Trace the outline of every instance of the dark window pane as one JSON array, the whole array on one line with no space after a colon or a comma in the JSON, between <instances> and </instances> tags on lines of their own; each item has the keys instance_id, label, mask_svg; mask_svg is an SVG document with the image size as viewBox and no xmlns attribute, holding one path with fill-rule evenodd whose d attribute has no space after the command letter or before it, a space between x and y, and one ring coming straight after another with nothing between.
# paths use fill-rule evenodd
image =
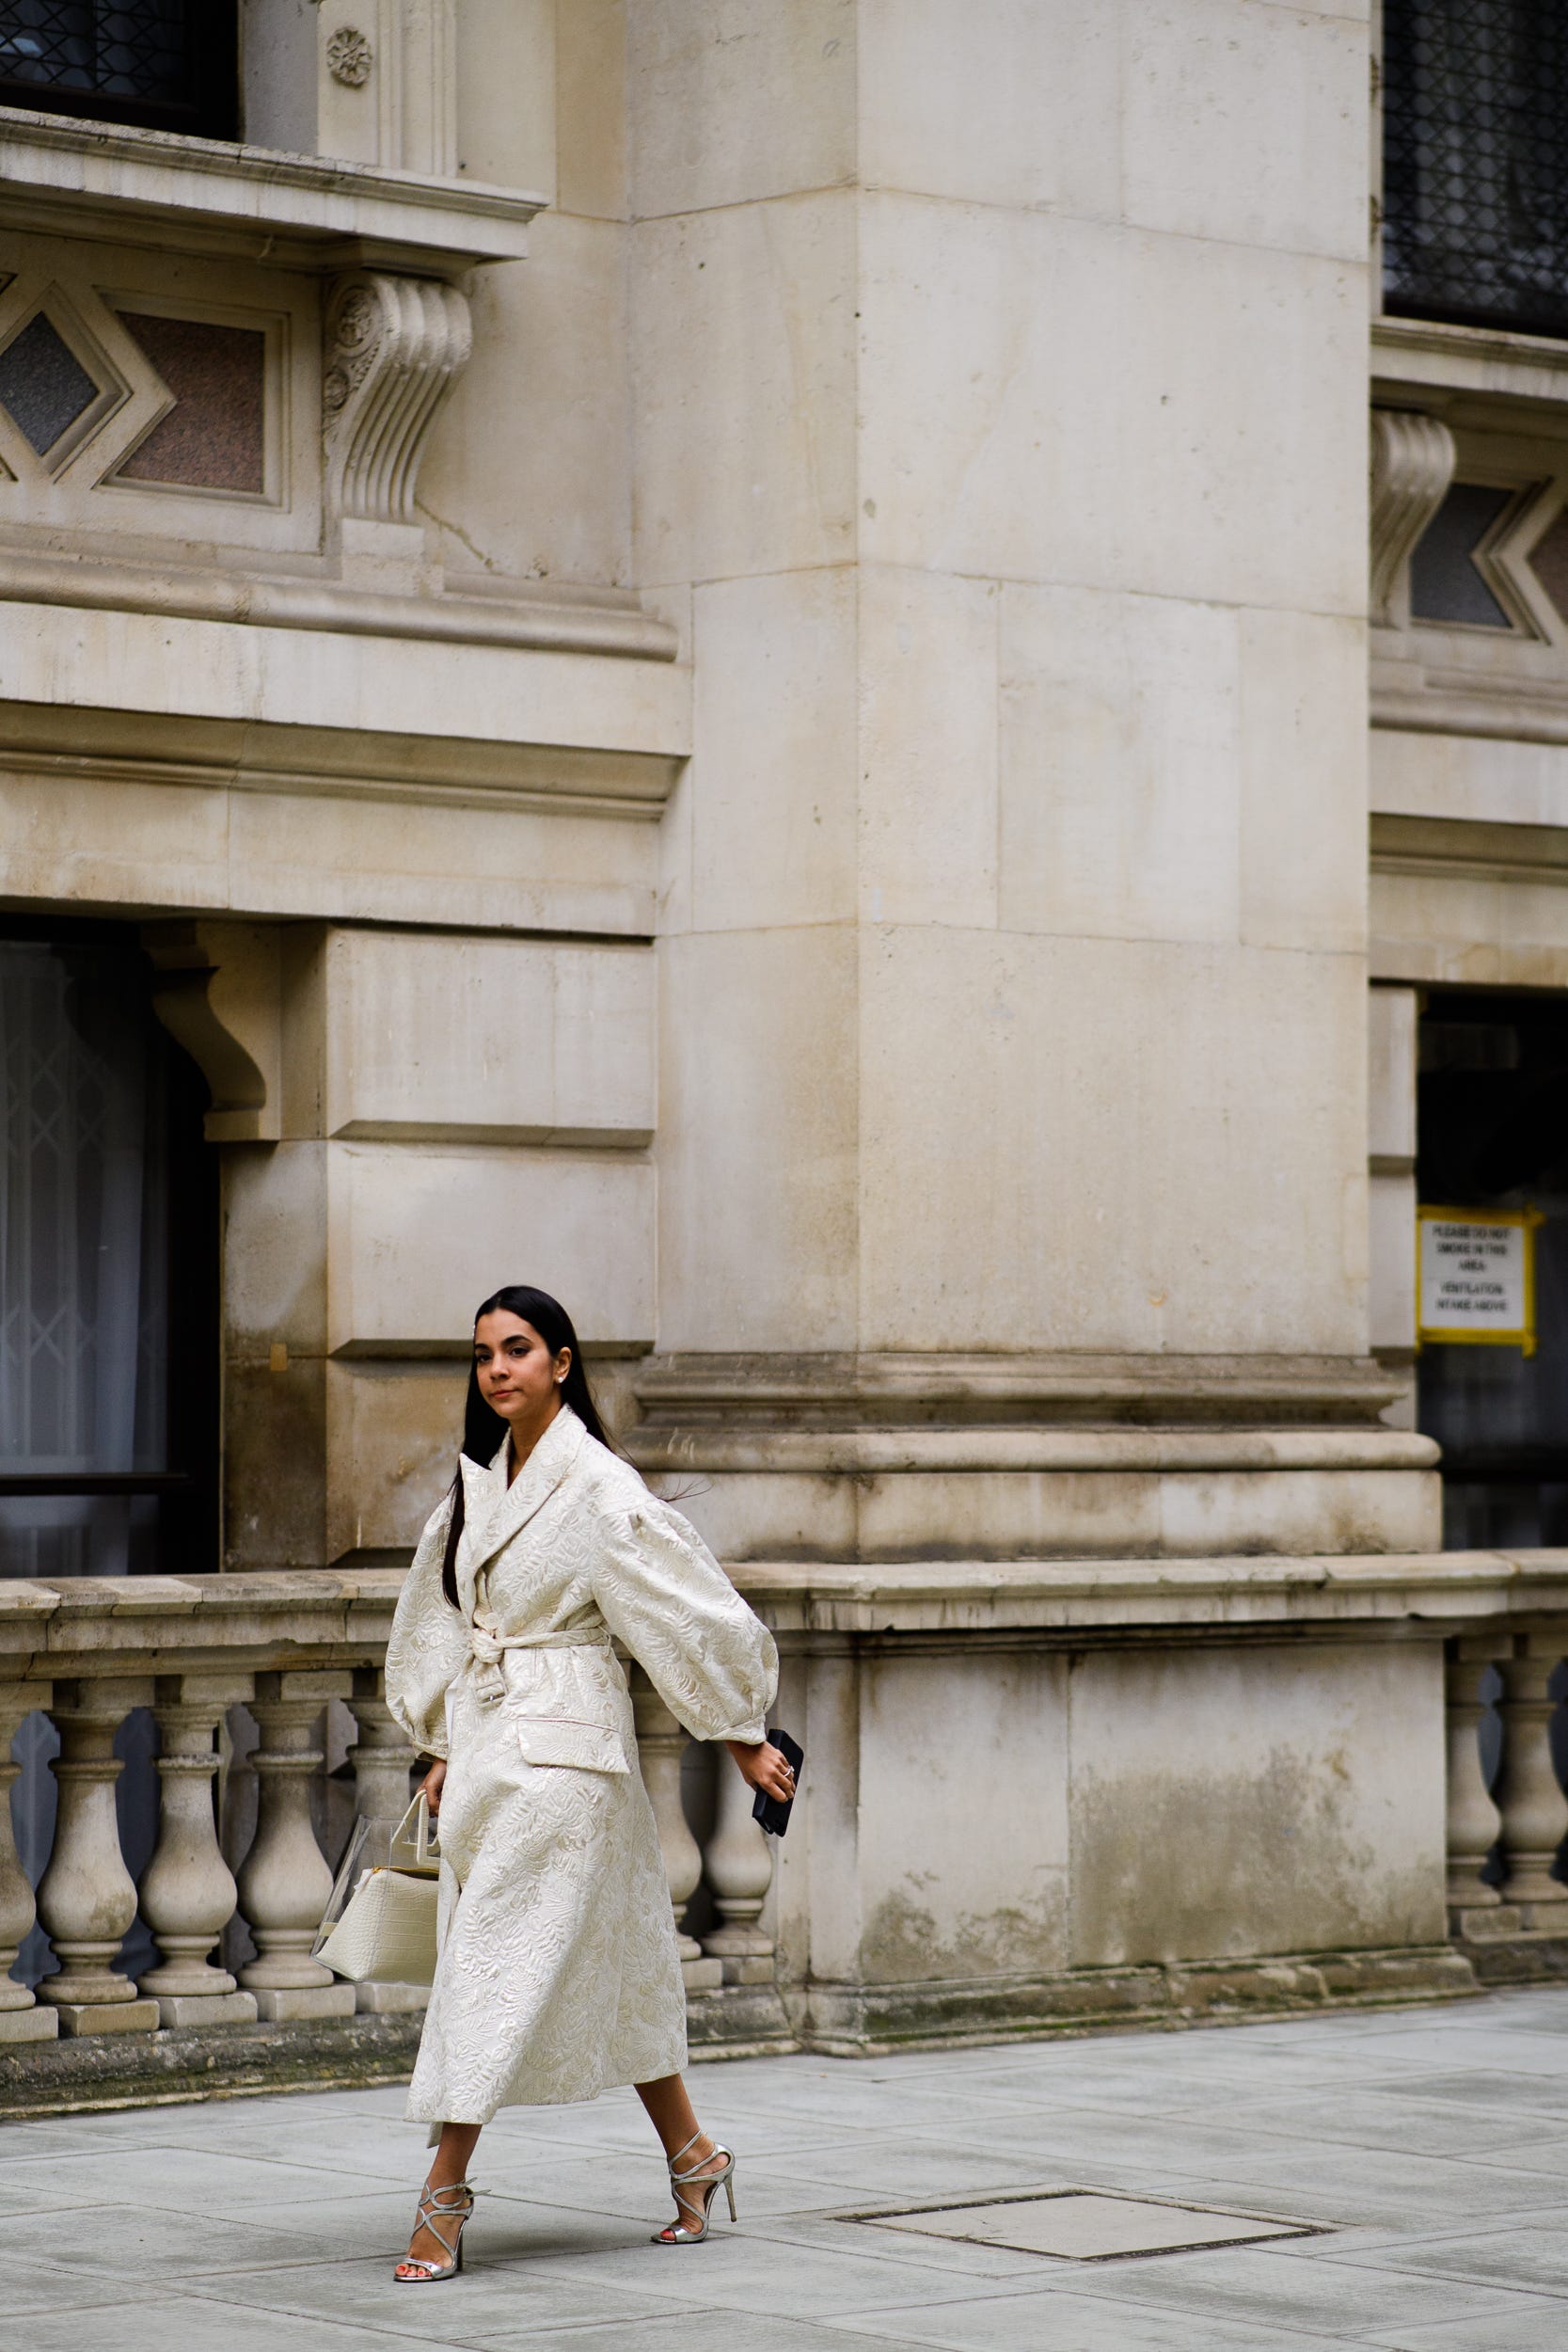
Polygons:
<instances>
[{"instance_id":1,"label":"dark window pane","mask_svg":"<svg viewBox=\"0 0 1568 2352\"><path fill-rule=\"evenodd\" d=\"M97 397L99 388L84 369L46 315L37 312L0 355L0 401L40 456L46 453Z\"/></svg>"},{"instance_id":2,"label":"dark window pane","mask_svg":"<svg viewBox=\"0 0 1568 2352\"><path fill-rule=\"evenodd\" d=\"M1471 484L1454 484L1414 552L1410 566L1410 602L1412 618L1428 622L1466 624L1503 628L1511 627L1509 616L1493 594L1473 559L1475 550L1513 497L1513 491Z\"/></svg>"},{"instance_id":3,"label":"dark window pane","mask_svg":"<svg viewBox=\"0 0 1568 2352\"><path fill-rule=\"evenodd\" d=\"M1386 308L1391 312L1568 336L1568 12L1559 0L1386 0L1384 15L1384 240Z\"/></svg>"},{"instance_id":4,"label":"dark window pane","mask_svg":"<svg viewBox=\"0 0 1568 2352\"><path fill-rule=\"evenodd\" d=\"M230 0L0 0L0 103L228 135L235 128L235 11Z\"/></svg>"}]
</instances>

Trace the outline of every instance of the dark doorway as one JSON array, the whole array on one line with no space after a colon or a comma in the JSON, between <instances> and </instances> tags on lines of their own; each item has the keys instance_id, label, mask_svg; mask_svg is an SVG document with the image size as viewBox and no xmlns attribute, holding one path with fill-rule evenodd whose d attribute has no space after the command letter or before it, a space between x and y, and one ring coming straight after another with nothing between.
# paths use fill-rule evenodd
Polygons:
<instances>
[{"instance_id":1,"label":"dark doorway","mask_svg":"<svg viewBox=\"0 0 1568 2352\"><path fill-rule=\"evenodd\" d=\"M1514 1346L1425 1343L1418 1364L1418 1425L1444 1447L1444 1543L1454 1549L1568 1544L1568 1004L1558 995L1433 990L1419 1025L1418 1189L1422 1205L1541 1212L1535 1245L1537 1347L1532 1356Z\"/></svg>"},{"instance_id":2,"label":"dark doorway","mask_svg":"<svg viewBox=\"0 0 1568 2352\"><path fill-rule=\"evenodd\" d=\"M216 1155L201 1135L206 1090L198 1072L152 1013L149 966L131 930L103 924L9 924L0 930L0 1054L6 1112L0 1148L0 1574L38 1578L209 1570L217 1568L218 1207Z\"/></svg>"}]
</instances>

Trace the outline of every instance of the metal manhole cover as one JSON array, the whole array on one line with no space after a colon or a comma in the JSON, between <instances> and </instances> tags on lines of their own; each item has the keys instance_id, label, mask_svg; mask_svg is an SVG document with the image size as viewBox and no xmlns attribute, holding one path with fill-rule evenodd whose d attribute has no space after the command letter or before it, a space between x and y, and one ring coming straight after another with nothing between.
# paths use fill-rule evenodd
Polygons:
<instances>
[{"instance_id":1,"label":"metal manhole cover","mask_svg":"<svg viewBox=\"0 0 1568 2352\"><path fill-rule=\"evenodd\" d=\"M840 2216L844 2219L875 2227L1014 2249L1067 2261L1098 2262L1320 2233L1321 2225L1064 2186L937 2205L892 2207Z\"/></svg>"}]
</instances>

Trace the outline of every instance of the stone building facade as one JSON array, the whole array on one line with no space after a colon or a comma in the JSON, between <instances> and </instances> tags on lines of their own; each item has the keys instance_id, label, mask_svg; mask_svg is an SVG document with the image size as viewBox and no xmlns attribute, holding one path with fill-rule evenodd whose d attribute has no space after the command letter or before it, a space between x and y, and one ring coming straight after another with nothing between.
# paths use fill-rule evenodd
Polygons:
<instances>
[{"instance_id":1,"label":"stone building facade","mask_svg":"<svg viewBox=\"0 0 1568 2352\"><path fill-rule=\"evenodd\" d=\"M451 1471L472 1304L502 1280L539 1282L573 1309L627 1449L687 1506L778 1632L812 1800L760 1915L734 1820L727 1983L776 1982L789 2032L831 2049L1180 2008L1463 1990L1477 1961L1546 1964L1563 1808L1545 1744L1568 1573L1552 1362L1568 1343L1552 1086L1568 1051L1568 246L1550 247L1568 163L1532 116L1522 226L1486 183L1487 108L1527 81L1568 100L1547 9L1501 0L257 0L192 9L0 5L0 975L8 985L7 1378L0 1519L13 1587L113 1612L76 1580L123 1575L384 1595ZM1535 1206L1538 1349L1417 1347L1418 1207L1516 1214ZM13 1718L55 1643L46 1597L10 1642ZM146 1627L125 1654L127 1713L178 1675Z\"/></svg>"}]
</instances>

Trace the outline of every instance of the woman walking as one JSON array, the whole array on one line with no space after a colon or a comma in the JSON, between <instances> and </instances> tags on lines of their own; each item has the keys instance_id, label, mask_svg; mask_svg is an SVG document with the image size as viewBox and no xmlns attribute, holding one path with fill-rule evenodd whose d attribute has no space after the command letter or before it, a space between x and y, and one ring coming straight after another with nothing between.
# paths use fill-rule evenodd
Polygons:
<instances>
[{"instance_id":1,"label":"woman walking","mask_svg":"<svg viewBox=\"0 0 1568 2352\"><path fill-rule=\"evenodd\" d=\"M442 1945L406 2112L432 2126L433 2158L400 2283L453 2278L474 2197L466 2176L481 2130L501 2106L592 2100L606 2087L633 2083L667 2153L677 2215L654 2242L688 2246L705 2237L712 2198L722 2185L734 2214L734 2155L702 2132L685 2088L685 2007L672 1908L651 1807L637 1767L629 1692L610 1639L619 1639L693 1737L725 1742L748 1783L782 1799L794 1795L793 1773L764 1730L778 1678L774 1644L691 1528L607 1446L570 1317L548 1294L520 1285L499 1290L478 1310L462 1452L453 1486L426 1527L399 1602L385 1663L388 1702L420 1753L436 1757L423 1784L440 1824Z\"/></svg>"}]
</instances>

